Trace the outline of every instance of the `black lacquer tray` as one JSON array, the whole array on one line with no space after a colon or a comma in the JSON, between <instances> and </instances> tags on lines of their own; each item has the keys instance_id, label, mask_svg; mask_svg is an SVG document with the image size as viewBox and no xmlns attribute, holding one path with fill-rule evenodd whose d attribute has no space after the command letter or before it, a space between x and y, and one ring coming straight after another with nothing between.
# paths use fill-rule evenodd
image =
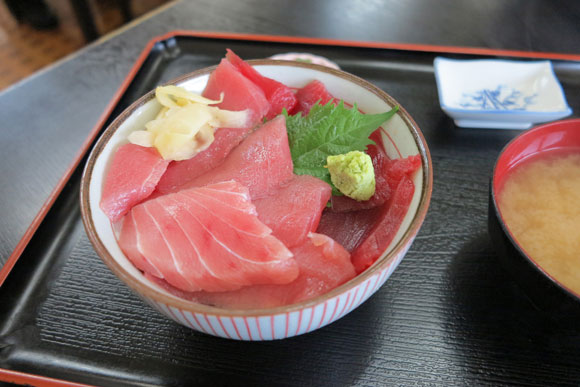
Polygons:
<instances>
[{"instance_id":1,"label":"black lacquer tray","mask_svg":"<svg viewBox=\"0 0 580 387\"><path fill-rule=\"evenodd\" d=\"M493 165L500 150L518 131L457 128L439 107L432 63L437 55L461 59L492 57L550 58L572 109L580 112L580 62L576 56L442 47L332 41L317 39L186 32L181 31L155 39L147 47L86 144L75 167L67 173L0 274L0 332L0 381L45 385L179 385L202 384L225 385L336 385L525 384L530 385L577 384L580 379L580 329L561 328L532 306L509 276L500 268L487 233L488 184ZM322 55L338 63L342 69L366 79L389 93L405 107L421 128L430 147L435 175L431 206L424 225L404 260L383 288L358 309L337 322L313 333L281 341L251 343L231 341L203 335L171 322L146 305L106 268L94 251L85 234L79 213L79 185L84 161L97 135L129 104L155 86L188 72L217 63L229 47L245 59L263 58L282 52L306 52Z\"/></svg>"}]
</instances>

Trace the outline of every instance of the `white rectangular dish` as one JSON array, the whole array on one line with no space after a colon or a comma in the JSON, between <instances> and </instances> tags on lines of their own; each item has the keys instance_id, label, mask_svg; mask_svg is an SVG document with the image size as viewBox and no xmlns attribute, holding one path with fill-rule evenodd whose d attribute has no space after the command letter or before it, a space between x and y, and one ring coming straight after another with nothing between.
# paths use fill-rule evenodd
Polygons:
<instances>
[{"instance_id":1,"label":"white rectangular dish","mask_svg":"<svg viewBox=\"0 0 580 387\"><path fill-rule=\"evenodd\" d=\"M561 119L571 114L572 110L568 105L561 85L555 75L550 61L535 61L531 62L503 60L456 60L438 57L433 60L440 104L443 111L452 118L457 126L471 128L527 129L534 124Z\"/></svg>"}]
</instances>

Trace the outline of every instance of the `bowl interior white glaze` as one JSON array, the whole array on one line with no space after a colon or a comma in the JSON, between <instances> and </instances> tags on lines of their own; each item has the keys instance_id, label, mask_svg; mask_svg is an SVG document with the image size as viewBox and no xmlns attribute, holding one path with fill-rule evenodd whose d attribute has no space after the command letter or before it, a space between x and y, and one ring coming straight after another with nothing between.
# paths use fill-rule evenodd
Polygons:
<instances>
[{"instance_id":1,"label":"bowl interior white glaze","mask_svg":"<svg viewBox=\"0 0 580 387\"><path fill-rule=\"evenodd\" d=\"M177 298L163 289L147 280L139 270L135 268L120 249L115 237L115 230L106 216L99 206L104 179L113 154L119 146L126 143L128 134L135 130L143 129L145 123L154 118L161 106L155 100L151 98L140 106L123 121L109 139L96 159L89 183L89 205L96 234L115 261L131 276L148 287L152 288L170 298ZM366 113L381 113L392 108L387 102L370 89L349 79L341 78L337 72L330 72L281 63L276 65L256 65L256 69L265 76L275 79L291 87L299 88L316 79L324 83L331 94L351 104L356 103L359 108ZM387 134L383 139L390 157L395 158L418 154L419 149L408 123L398 113L383 126ZM417 213L423 189L423 174L421 170L414 176L415 192L409 210L396 236L383 256L389 253L400 241ZM206 85L209 76L207 73L188 79L180 79L176 84L194 92L201 93Z\"/></svg>"}]
</instances>

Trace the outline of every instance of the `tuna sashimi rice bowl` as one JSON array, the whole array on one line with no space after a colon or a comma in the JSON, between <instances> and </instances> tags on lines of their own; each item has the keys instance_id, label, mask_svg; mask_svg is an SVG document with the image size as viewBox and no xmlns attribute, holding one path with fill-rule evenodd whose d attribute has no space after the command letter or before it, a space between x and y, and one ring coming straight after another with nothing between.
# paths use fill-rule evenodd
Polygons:
<instances>
[{"instance_id":1,"label":"tuna sashimi rice bowl","mask_svg":"<svg viewBox=\"0 0 580 387\"><path fill-rule=\"evenodd\" d=\"M290 337L312 331L343 317L371 296L388 279L408 250L426 215L432 188L432 167L427 145L416 123L392 97L364 80L341 71L307 63L270 60L243 60L229 49L219 65L189 73L150 92L126 109L106 130L91 153L84 172L81 189L81 208L84 225L95 250L112 271L144 300L167 317L198 331L221 337L242 340L268 340Z\"/></svg>"}]
</instances>

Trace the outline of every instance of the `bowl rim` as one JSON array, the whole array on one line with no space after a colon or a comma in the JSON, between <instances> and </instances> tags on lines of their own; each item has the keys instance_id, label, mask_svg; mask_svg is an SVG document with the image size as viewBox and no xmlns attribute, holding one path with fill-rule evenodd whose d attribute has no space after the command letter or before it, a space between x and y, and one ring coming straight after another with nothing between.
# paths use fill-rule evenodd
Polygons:
<instances>
[{"instance_id":1,"label":"bowl rim","mask_svg":"<svg viewBox=\"0 0 580 387\"><path fill-rule=\"evenodd\" d=\"M99 236L91 215L89 187L96 160L112 136L124 121L139 108L154 98L154 89L148 92L124 110L105 130L91 151L83 172L81 183L80 198L82 220L89 239L99 256L114 274L136 293L169 306L193 313L231 317L262 317L294 312L313 307L349 291L365 282L383 269L399 254L403 253L407 244L418 232L426 216L432 192L433 180L432 161L426 141L418 125L403 107L392 97L384 91L361 78L346 72L310 63L296 62L281 60L260 59L245 61L252 65L268 65L305 68L331 74L356 84L371 92L391 106L399 105L399 109L397 113L407 126L417 146L422 162L422 175L423 185L416 213L402 237L389 253L378 260L366 270L345 283L320 296L297 303L270 308L254 309L226 309L202 304L172 296L168 296L145 284L135 278L122 267L108 251ZM165 85L180 83L192 79L209 74L218 66L214 65L191 72L168 81Z\"/></svg>"},{"instance_id":2,"label":"bowl rim","mask_svg":"<svg viewBox=\"0 0 580 387\"><path fill-rule=\"evenodd\" d=\"M554 71L553 64L551 60L534 61L530 61L499 59L471 59L467 60L447 58L439 56L434 59L433 64L440 106L445 112L472 115L489 115L488 119L493 120L497 114L499 120L505 116L519 117L523 120L532 120L536 119L540 120L544 117L562 118L572 114L572 110L568 103L562 86ZM466 109L450 104L444 97L444 89L448 89L440 78L442 73L441 66L441 62L450 62L456 65L463 66L468 66L472 63L493 63L510 65L511 64L534 65L547 65L550 71L551 78L558 88L565 107L560 110L541 111L537 110L511 110L489 109Z\"/></svg>"},{"instance_id":3,"label":"bowl rim","mask_svg":"<svg viewBox=\"0 0 580 387\"><path fill-rule=\"evenodd\" d=\"M532 265L537 272L550 280L553 285L574 298L578 302L580 302L580 294L572 290L555 278L531 257L520 244L507 225L498 204L496 188L496 181L498 165L502 157L505 153L512 146L524 138L538 136L538 132L542 132L554 127L558 127L564 125L576 125L580 128L580 118L572 118L574 119L563 120L549 123L537 126L522 133L510 140L503 148L496 159L492 173L490 188L490 192L495 214L498 219L501 228L519 254ZM522 160L509 167L511 169L518 165ZM544 151L551 151L549 149Z\"/></svg>"}]
</instances>

